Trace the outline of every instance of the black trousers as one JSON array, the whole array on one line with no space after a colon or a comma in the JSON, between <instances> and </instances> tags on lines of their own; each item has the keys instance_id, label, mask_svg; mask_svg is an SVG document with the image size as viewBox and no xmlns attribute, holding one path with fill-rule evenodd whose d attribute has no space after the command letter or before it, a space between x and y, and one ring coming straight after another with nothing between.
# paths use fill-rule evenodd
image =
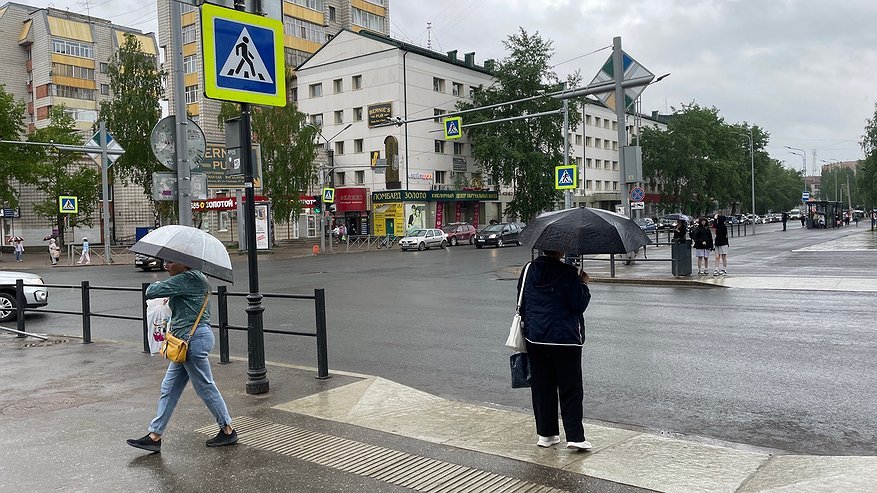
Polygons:
<instances>
[{"instance_id":1,"label":"black trousers","mask_svg":"<svg viewBox=\"0 0 877 493\"><path fill-rule=\"evenodd\" d=\"M560 410L567 442L579 442L585 439L583 424L582 348L575 346L553 346L527 343L527 348L531 373L531 392L537 432L541 436L552 436L559 435L558 424L558 400L560 404Z\"/></svg>"}]
</instances>

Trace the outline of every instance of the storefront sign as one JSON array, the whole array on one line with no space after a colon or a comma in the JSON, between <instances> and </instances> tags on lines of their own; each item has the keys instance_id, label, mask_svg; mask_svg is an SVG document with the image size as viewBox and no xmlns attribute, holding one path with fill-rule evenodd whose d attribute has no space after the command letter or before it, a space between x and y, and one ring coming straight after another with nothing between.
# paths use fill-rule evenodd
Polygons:
<instances>
[{"instance_id":1,"label":"storefront sign","mask_svg":"<svg viewBox=\"0 0 877 493\"><path fill-rule=\"evenodd\" d=\"M225 211L236 210L237 206L236 199L235 197L220 197L204 200L192 200L192 212ZM261 196L255 196L255 202L266 202L268 201L267 197Z\"/></svg>"},{"instance_id":2,"label":"storefront sign","mask_svg":"<svg viewBox=\"0 0 877 493\"><path fill-rule=\"evenodd\" d=\"M410 179L422 180L426 180L430 181L434 178L432 173L409 173L408 175Z\"/></svg>"},{"instance_id":3,"label":"storefront sign","mask_svg":"<svg viewBox=\"0 0 877 493\"><path fill-rule=\"evenodd\" d=\"M442 228L443 224L444 202L439 201L436 205L436 221L435 219L436 228Z\"/></svg>"},{"instance_id":4,"label":"storefront sign","mask_svg":"<svg viewBox=\"0 0 877 493\"><path fill-rule=\"evenodd\" d=\"M494 201L498 200L498 192L494 191L458 191L436 190L425 191L395 190L396 191L376 192L372 192L372 202L377 203L400 202L420 202L443 201Z\"/></svg>"},{"instance_id":5,"label":"storefront sign","mask_svg":"<svg viewBox=\"0 0 877 493\"><path fill-rule=\"evenodd\" d=\"M389 123L392 117L392 102L386 102L370 105L368 107L368 126L371 127L384 124Z\"/></svg>"},{"instance_id":6,"label":"storefront sign","mask_svg":"<svg viewBox=\"0 0 877 493\"><path fill-rule=\"evenodd\" d=\"M192 168L192 173L203 173L207 175L207 188L240 189L244 188L244 175L240 174L234 175L227 174L228 164L226 148L224 144L218 143L207 143L204 156L198 165ZM257 158L255 164L254 185L257 189L261 187L261 160L258 152L253 152Z\"/></svg>"},{"instance_id":7,"label":"storefront sign","mask_svg":"<svg viewBox=\"0 0 877 493\"><path fill-rule=\"evenodd\" d=\"M336 211L341 212L356 212L368 210L367 197L367 188L350 187L352 188L336 188L335 197Z\"/></svg>"},{"instance_id":8,"label":"storefront sign","mask_svg":"<svg viewBox=\"0 0 877 493\"><path fill-rule=\"evenodd\" d=\"M385 203L375 208L374 213L374 225L373 229L376 236L395 235L399 235L404 234L405 228L405 223L404 208L402 203Z\"/></svg>"},{"instance_id":9,"label":"storefront sign","mask_svg":"<svg viewBox=\"0 0 877 493\"><path fill-rule=\"evenodd\" d=\"M467 164L465 158L459 158L455 157L453 160L453 171L458 172L467 172Z\"/></svg>"}]
</instances>

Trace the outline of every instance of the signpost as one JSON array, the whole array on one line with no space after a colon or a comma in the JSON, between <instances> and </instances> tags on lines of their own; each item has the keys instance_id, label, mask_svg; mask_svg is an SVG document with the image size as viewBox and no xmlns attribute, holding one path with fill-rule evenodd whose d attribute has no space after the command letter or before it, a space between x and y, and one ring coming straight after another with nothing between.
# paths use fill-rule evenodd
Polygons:
<instances>
[{"instance_id":1,"label":"signpost","mask_svg":"<svg viewBox=\"0 0 877 493\"><path fill-rule=\"evenodd\" d=\"M555 166L555 188L559 190L575 189L578 181L577 172L577 166L574 165Z\"/></svg>"}]
</instances>

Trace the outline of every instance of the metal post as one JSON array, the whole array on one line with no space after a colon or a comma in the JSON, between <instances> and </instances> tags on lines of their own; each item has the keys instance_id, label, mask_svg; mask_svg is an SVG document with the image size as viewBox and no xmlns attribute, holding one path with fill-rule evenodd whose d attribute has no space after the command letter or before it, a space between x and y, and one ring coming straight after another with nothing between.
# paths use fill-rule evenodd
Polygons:
<instances>
[{"instance_id":1,"label":"metal post","mask_svg":"<svg viewBox=\"0 0 877 493\"><path fill-rule=\"evenodd\" d=\"M328 173L328 186L334 188L334 149L330 149L332 143L327 140L326 142L327 148L328 166L329 164ZM329 214L330 204L324 202L323 213L327 218ZM329 249L330 253L334 253L334 247L331 235L328 244L329 242ZM322 188L320 192L322 195Z\"/></svg>"},{"instance_id":2,"label":"metal post","mask_svg":"<svg viewBox=\"0 0 877 493\"><path fill-rule=\"evenodd\" d=\"M615 277L615 254L611 254L610 257L610 277L613 278Z\"/></svg>"},{"instance_id":3,"label":"metal post","mask_svg":"<svg viewBox=\"0 0 877 493\"><path fill-rule=\"evenodd\" d=\"M219 318L220 361L220 364L227 364L230 362L229 351L228 328L228 310L227 287L221 284L217 289L218 308Z\"/></svg>"},{"instance_id":4,"label":"metal post","mask_svg":"<svg viewBox=\"0 0 877 493\"><path fill-rule=\"evenodd\" d=\"M319 215L320 248L320 253L325 255L326 251L326 243L325 220L325 214L323 209L321 208ZM322 195L322 190L324 187L324 169L321 164L319 167L319 194Z\"/></svg>"},{"instance_id":5,"label":"metal post","mask_svg":"<svg viewBox=\"0 0 877 493\"><path fill-rule=\"evenodd\" d=\"M617 126L617 133L619 157L620 198L624 208L624 212L628 217L632 217L629 200L629 187L626 182L624 156L624 149L627 145L626 120L626 109L623 84L623 55L621 37L613 37L613 52L612 56L615 87L615 98Z\"/></svg>"},{"instance_id":6,"label":"metal post","mask_svg":"<svg viewBox=\"0 0 877 493\"><path fill-rule=\"evenodd\" d=\"M755 192L754 169L754 148L752 130L752 126L749 129L750 150L751 170L751 192L752 214L755 215ZM753 224L753 235L755 235L755 229Z\"/></svg>"},{"instance_id":7,"label":"metal post","mask_svg":"<svg viewBox=\"0 0 877 493\"><path fill-rule=\"evenodd\" d=\"M569 164L569 106L568 99L564 99L563 102L563 165L565 166ZM572 190L564 190L564 208L568 209L572 207ZM575 186L579 186L577 182Z\"/></svg>"},{"instance_id":8,"label":"metal post","mask_svg":"<svg viewBox=\"0 0 877 493\"><path fill-rule=\"evenodd\" d=\"M103 199L102 203L103 217L103 226L104 256L107 264L111 264L110 234L109 225L110 218L109 209L109 193L108 170L109 164L107 151L108 141L105 122L102 119L99 123L99 144L101 148L101 174Z\"/></svg>"},{"instance_id":9,"label":"metal post","mask_svg":"<svg viewBox=\"0 0 877 493\"><path fill-rule=\"evenodd\" d=\"M325 300L325 289L314 289L315 297L316 327L318 372L317 379L326 379L330 378L328 367L328 351Z\"/></svg>"},{"instance_id":10,"label":"metal post","mask_svg":"<svg viewBox=\"0 0 877 493\"><path fill-rule=\"evenodd\" d=\"M26 299L24 291L23 279L17 279L16 282L16 327L19 332L17 336L19 338L23 338L26 336L22 333L25 331L25 313Z\"/></svg>"},{"instance_id":11,"label":"metal post","mask_svg":"<svg viewBox=\"0 0 877 493\"><path fill-rule=\"evenodd\" d=\"M88 344L92 342L91 337L91 331L90 320L91 316L90 311L90 294L89 281L85 280L81 282L81 292L82 298L81 302L82 310L82 320L83 344Z\"/></svg>"},{"instance_id":12,"label":"metal post","mask_svg":"<svg viewBox=\"0 0 877 493\"><path fill-rule=\"evenodd\" d=\"M170 1L170 10L173 52L174 110L176 129L175 147L178 194L178 205L179 225L193 226L191 206L191 179L187 140L187 115L185 99L185 89L182 46L181 1Z\"/></svg>"},{"instance_id":13,"label":"metal post","mask_svg":"<svg viewBox=\"0 0 877 493\"><path fill-rule=\"evenodd\" d=\"M151 353L149 338L152 337L152 328L147 317L147 306L146 291L150 284L145 282L141 284L141 305L143 321L142 326L143 352L148 354Z\"/></svg>"}]
</instances>

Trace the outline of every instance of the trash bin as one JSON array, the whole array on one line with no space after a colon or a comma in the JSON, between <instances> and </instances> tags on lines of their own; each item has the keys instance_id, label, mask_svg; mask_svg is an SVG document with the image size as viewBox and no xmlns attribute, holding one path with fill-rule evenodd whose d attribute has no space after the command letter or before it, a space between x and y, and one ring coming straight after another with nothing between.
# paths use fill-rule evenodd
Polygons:
<instances>
[{"instance_id":1,"label":"trash bin","mask_svg":"<svg viewBox=\"0 0 877 493\"><path fill-rule=\"evenodd\" d=\"M682 276L691 276L692 270L692 244L690 239L683 242L676 242L671 245L672 272L673 276L679 277Z\"/></svg>"}]
</instances>

